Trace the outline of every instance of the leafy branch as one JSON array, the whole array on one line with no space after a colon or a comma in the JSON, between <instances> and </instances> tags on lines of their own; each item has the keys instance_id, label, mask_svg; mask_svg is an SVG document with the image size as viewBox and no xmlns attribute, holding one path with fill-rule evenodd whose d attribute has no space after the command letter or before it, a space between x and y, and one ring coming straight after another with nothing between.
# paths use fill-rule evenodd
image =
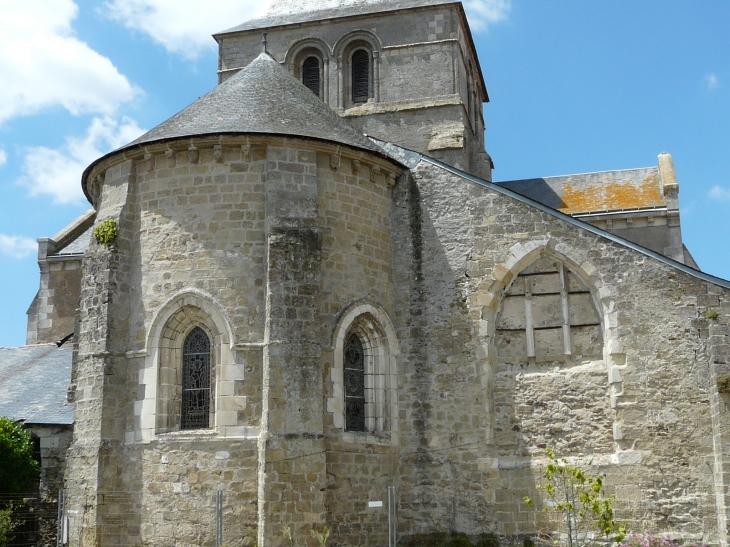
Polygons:
<instances>
[{"instance_id":1,"label":"leafy branch","mask_svg":"<svg viewBox=\"0 0 730 547\"><path fill-rule=\"evenodd\" d=\"M549 448L544 450L550 461L542 472L546 483L536 487L545 492L546 502L543 512L555 514L562 528L569 547L583 547L594 542L596 533L619 543L626 537L625 525L617 523L613 516L613 504L616 496L604 497L603 477L597 476L590 476L582 468L568 464L566 459L557 459L553 450ZM524 501L529 505L533 505L533 500L525 496Z\"/></svg>"}]
</instances>

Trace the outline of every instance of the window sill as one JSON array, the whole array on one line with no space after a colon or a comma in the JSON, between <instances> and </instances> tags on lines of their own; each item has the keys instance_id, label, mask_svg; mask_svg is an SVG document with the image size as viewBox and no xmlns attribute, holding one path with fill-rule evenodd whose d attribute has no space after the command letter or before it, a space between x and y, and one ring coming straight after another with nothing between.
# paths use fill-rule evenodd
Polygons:
<instances>
[{"instance_id":1,"label":"window sill","mask_svg":"<svg viewBox=\"0 0 730 547\"><path fill-rule=\"evenodd\" d=\"M380 433L365 431L366 432L348 431L342 431L342 442L356 444L374 444L386 446L395 445L395 437L390 433Z\"/></svg>"},{"instance_id":2,"label":"window sill","mask_svg":"<svg viewBox=\"0 0 730 547\"><path fill-rule=\"evenodd\" d=\"M218 430L213 429L200 429L196 430L183 430L161 433L156 434L156 439L161 442L176 442L189 441L210 440L219 436Z\"/></svg>"}]
</instances>

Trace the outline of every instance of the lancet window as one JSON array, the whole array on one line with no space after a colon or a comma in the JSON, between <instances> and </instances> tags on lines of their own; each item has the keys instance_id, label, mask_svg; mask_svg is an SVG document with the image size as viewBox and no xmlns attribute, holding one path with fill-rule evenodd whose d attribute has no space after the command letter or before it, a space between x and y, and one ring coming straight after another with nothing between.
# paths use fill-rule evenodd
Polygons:
<instances>
[{"instance_id":1,"label":"lancet window","mask_svg":"<svg viewBox=\"0 0 730 547\"><path fill-rule=\"evenodd\" d=\"M202 429L210 426L211 370L211 350L210 339L203 329L195 327L186 338L183 347L181 419L180 425L181 429Z\"/></svg>"},{"instance_id":2,"label":"lancet window","mask_svg":"<svg viewBox=\"0 0 730 547\"><path fill-rule=\"evenodd\" d=\"M370 97L370 56L369 52L363 49L358 49L353 53L351 62L352 88L352 99L353 103L360 103L367 102Z\"/></svg>"},{"instance_id":3,"label":"lancet window","mask_svg":"<svg viewBox=\"0 0 730 547\"><path fill-rule=\"evenodd\" d=\"M345 393L345 431L366 431L366 425L365 354L362 342L356 334L350 334L345 345L343 358Z\"/></svg>"},{"instance_id":4,"label":"lancet window","mask_svg":"<svg viewBox=\"0 0 730 547\"><path fill-rule=\"evenodd\" d=\"M302 65L302 83L316 95L316 96L321 97L321 63L319 58L313 55L305 59Z\"/></svg>"}]
</instances>

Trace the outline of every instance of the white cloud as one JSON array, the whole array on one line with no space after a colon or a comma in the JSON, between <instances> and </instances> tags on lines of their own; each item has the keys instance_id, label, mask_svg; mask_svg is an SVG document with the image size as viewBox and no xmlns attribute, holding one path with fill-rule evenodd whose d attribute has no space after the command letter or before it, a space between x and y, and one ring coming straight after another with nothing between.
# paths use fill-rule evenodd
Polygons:
<instances>
[{"instance_id":1,"label":"white cloud","mask_svg":"<svg viewBox=\"0 0 730 547\"><path fill-rule=\"evenodd\" d=\"M720 201L730 201L730 189L723 188L716 185L710 190L709 195L711 198Z\"/></svg>"},{"instance_id":2,"label":"white cloud","mask_svg":"<svg viewBox=\"0 0 730 547\"><path fill-rule=\"evenodd\" d=\"M713 90L719 87L719 81L715 73L710 73L704 77L704 82L708 90Z\"/></svg>"},{"instance_id":3,"label":"white cloud","mask_svg":"<svg viewBox=\"0 0 730 547\"><path fill-rule=\"evenodd\" d=\"M465 10L471 27L473 31L477 32L486 30L489 25L500 22L506 19L511 8L511 0L465 0L464 3Z\"/></svg>"},{"instance_id":4,"label":"white cloud","mask_svg":"<svg viewBox=\"0 0 730 547\"><path fill-rule=\"evenodd\" d=\"M1 147L0 150L0 167L4 165L7 161L7 156L5 152Z\"/></svg>"},{"instance_id":5,"label":"white cloud","mask_svg":"<svg viewBox=\"0 0 730 547\"><path fill-rule=\"evenodd\" d=\"M23 165L23 175L19 183L29 188L32 196L45 194L53 196L54 203L62 204L82 201L84 198L80 183L83 170L95 160L106 153L132 141L144 132L133 119L125 118L119 121L109 117L94 118L84 137L67 137L65 145L58 149L52 149L44 147L33 147L26 150Z\"/></svg>"},{"instance_id":6,"label":"white cloud","mask_svg":"<svg viewBox=\"0 0 730 547\"><path fill-rule=\"evenodd\" d=\"M218 0L214 3L204 0L110 0L106 5L112 18L123 23L127 27L143 32L162 45L168 50L189 58L194 58L204 50L213 48L217 46L211 35L256 17L264 12L270 2L266 0Z\"/></svg>"},{"instance_id":7,"label":"white cloud","mask_svg":"<svg viewBox=\"0 0 730 547\"><path fill-rule=\"evenodd\" d=\"M17 236L11 236L0 234L0 253L15 258L22 258L37 253L37 244L35 240L29 238Z\"/></svg>"},{"instance_id":8,"label":"white cloud","mask_svg":"<svg viewBox=\"0 0 730 547\"><path fill-rule=\"evenodd\" d=\"M31 114L50 106L61 105L73 114L88 113L112 114L119 104L132 99L137 91L124 76L120 74L109 59L96 52L73 35L71 24L78 12L78 6L71 0L0 0L0 100L0 123L14 117Z\"/></svg>"}]
</instances>

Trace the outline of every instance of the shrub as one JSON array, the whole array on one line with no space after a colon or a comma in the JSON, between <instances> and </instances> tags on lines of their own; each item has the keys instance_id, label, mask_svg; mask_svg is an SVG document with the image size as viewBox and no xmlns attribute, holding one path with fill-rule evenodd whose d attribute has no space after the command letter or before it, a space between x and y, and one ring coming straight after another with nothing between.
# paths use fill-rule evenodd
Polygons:
<instances>
[{"instance_id":1,"label":"shrub","mask_svg":"<svg viewBox=\"0 0 730 547\"><path fill-rule=\"evenodd\" d=\"M406 547L499 547L499 543L497 537L493 534L483 534L478 537L476 544L472 544L467 535L463 533L455 533L434 532L425 534L418 534L411 536L405 544Z\"/></svg>"},{"instance_id":2,"label":"shrub","mask_svg":"<svg viewBox=\"0 0 730 547\"><path fill-rule=\"evenodd\" d=\"M33 446L30 431L24 430L19 423L4 417L0 417L0 454L2 454L3 463L0 467L0 494L29 492L34 489L37 480L40 474L40 466L33 458Z\"/></svg>"},{"instance_id":3,"label":"shrub","mask_svg":"<svg viewBox=\"0 0 730 547\"><path fill-rule=\"evenodd\" d=\"M708 547L703 543L685 543L678 540L666 536L664 537L656 535L651 532L644 532L646 533L633 534L628 537L621 543L621 547L679 547L680 545L683 547Z\"/></svg>"},{"instance_id":4,"label":"shrub","mask_svg":"<svg viewBox=\"0 0 730 547\"><path fill-rule=\"evenodd\" d=\"M592 477L582 468L568 464L566 459L558 459L552 449L546 447L545 452L550 461L545 467L542 474L546 482L536 487L545 492L546 503L543 512L550 513L556 518L556 522L565 536L569 547L582 547L588 544L601 542L594 537L595 532L620 544L626 536L624 525L620 525L613 519L613 503L615 496L604 498L603 478L599 476ZM525 496L524 500L529 506L534 502L531 498Z\"/></svg>"},{"instance_id":5,"label":"shrub","mask_svg":"<svg viewBox=\"0 0 730 547\"><path fill-rule=\"evenodd\" d=\"M11 516L12 512L12 503L5 509L0 509L0 547L5 547L13 540L12 531L20 524L13 521Z\"/></svg>"},{"instance_id":6,"label":"shrub","mask_svg":"<svg viewBox=\"0 0 730 547\"><path fill-rule=\"evenodd\" d=\"M730 375L726 375L718 378L717 381L718 392L721 393L726 393L724 394L730 393Z\"/></svg>"},{"instance_id":7,"label":"shrub","mask_svg":"<svg viewBox=\"0 0 730 547\"><path fill-rule=\"evenodd\" d=\"M495 534L490 533L488 534L481 534L478 538L475 547L499 547L499 543L498 539Z\"/></svg>"},{"instance_id":8,"label":"shrub","mask_svg":"<svg viewBox=\"0 0 730 547\"><path fill-rule=\"evenodd\" d=\"M110 246L114 245L118 235L118 228L115 219L106 219L98 224L94 230L93 234L98 243Z\"/></svg>"}]
</instances>

